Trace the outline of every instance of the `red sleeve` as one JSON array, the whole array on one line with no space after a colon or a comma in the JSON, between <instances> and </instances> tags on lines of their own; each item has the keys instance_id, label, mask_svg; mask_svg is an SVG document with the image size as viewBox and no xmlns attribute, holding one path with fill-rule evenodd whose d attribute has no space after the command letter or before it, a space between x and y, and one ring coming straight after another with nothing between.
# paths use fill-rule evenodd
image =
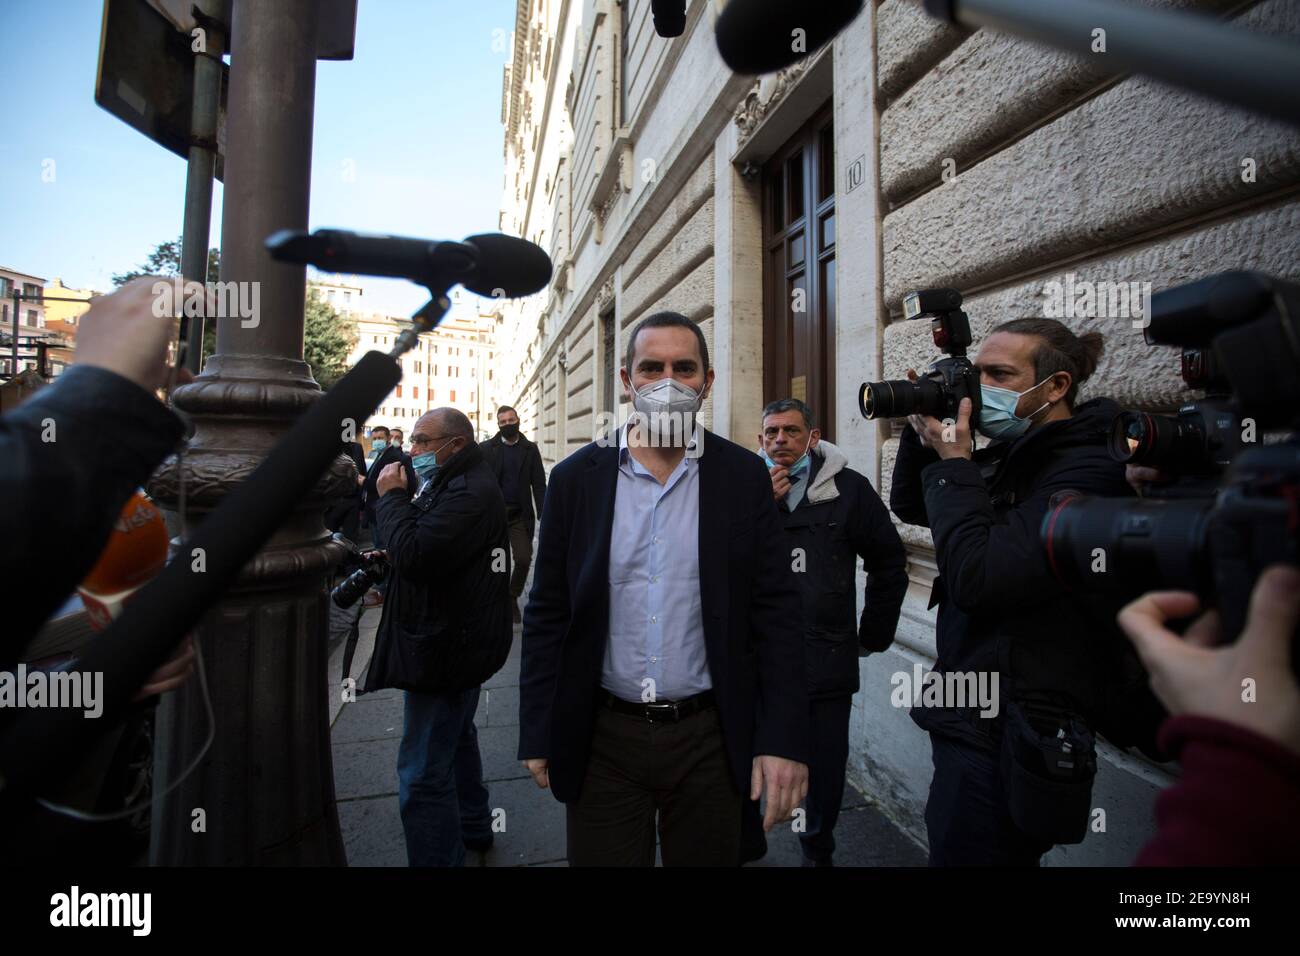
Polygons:
<instances>
[{"instance_id":1,"label":"red sleeve","mask_svg":"<svg viewBox=\"0 0 1300 956\"><path fill-rule=\"evenodd\" d=\"M1300 858L1300 821L1295 810L1300 804L1300 756L1267 738L1239 726L1211 718L1187 715L1170 718L1160 730L1160 747L1180 761L1183 776L1156 799L1157 834L1142 848L1135 863L1140 866L1203 866L1294 865Z\"/></svg>"}]
</instances>

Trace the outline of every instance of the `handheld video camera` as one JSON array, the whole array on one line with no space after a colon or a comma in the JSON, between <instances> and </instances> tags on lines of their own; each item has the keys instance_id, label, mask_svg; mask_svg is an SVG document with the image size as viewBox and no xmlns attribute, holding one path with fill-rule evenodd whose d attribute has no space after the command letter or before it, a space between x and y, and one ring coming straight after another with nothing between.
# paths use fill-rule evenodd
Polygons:
<instances>
[{"instance_id":1,"label":"handheld video camera","mask_svg":"<svg viewBox=\"0 0 1300 956\"><path fill-rule=\"evenodd\" d=\"M1249 272L1230 272L1160 293L1152 298L1152 323L1146 331L1147 342L1205 349L1231 396L1200 403L1200 410L1150 426L1158 417L1148 416L1146 430L1133 435L1144 461L1201 474L1220 457L1232 455L1220 484L1189 497L1174 494L1152 499L1068 498L1047 512L1040 531L1053 572L1066 584L1082 590L1102 590L1130 597L1155 589L1191 590L1210 600L1220 611L1225 638L1233 641L1244 627L1251 591L1262 570L1274 563L1300 564L1300 437L1294 434L1276 444L1247 446L1239 430L1247 424L1262 428L1293 429L1300 424L1300 285ZM1238 430L1235 440L1221 435L1231 415ZM1115 432L1131 437L1122 415ZM1299 653L1292 662L1300 674Z\"/></svg>"},{"instance_id":2,"label":"handheld video camera","mask_svg":"<svg viewBox=\"0 0 1300 956\"><path fill-rule=\"evenodd\" d=\"M910 292L903 299L905 319L932 316L932 335L935 345L949 357L934 362L917 381L895 380L861 384L859 396L860 410L865 418L898 418L917 413L943 420L956 420L961 399L968 398L972 401L971 422L973 428L978 419L981 406L980 374L965 355L972 340L968 318L961 308L962 294L956 289L934 289Z\"/></svg>"}]
</instances>

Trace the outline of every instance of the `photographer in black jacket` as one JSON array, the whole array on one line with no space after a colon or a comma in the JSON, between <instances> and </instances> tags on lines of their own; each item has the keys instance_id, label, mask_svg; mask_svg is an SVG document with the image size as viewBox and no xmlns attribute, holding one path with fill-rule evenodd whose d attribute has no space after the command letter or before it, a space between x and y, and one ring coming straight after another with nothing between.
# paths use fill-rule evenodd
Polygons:
<instances>
[{"instance_id":1,"label":"photographer in black jacket","mask_svg":"<svg viewBox=\"0 0 1300 956\"><path fill-rule=\"evenodd\" d=\"M492 843L490 811L473 720L481 685L501 667L509 653L512 635L509 605L509 549L505 506L495 477L475 443L469 418L452 407L429 411L416 422L412 437L413 465L421 485L410 489L403 461L392 461L378 474L376 516L391 568L388 592L363 693L394 686L406 690L404 730L398 758L400 810L411 866L457 866L463 863L466 848L487 849Z\"/></svg>"},{"instance_id":2,"label":"photographer in black jacket","mask_svg":"<svg viewBox=\"0 0 1300 956\"><path fill-rule=\"evenodd\" d=\"M804 832L799 835L805 866L831 866L835 844L833 833L843 796L849 744L849 725L852 696L859 688L859 656L885 650L892 642L908 582L904 548L884 504L866 477L849 468L843 451L821 438L812 409L799 399L787 398L769 403L764 409L759 440L772 480L773 492L801 592L806 671L813 738ZM867 574L863 612L857 613L856 580L859 557ZM749 818L748 837L758 840L755 813Z\"/></svg>"},{"instance_id":3,"label":"photographer in black jacket","mask_svg":"<svg viewBox=\"0 0 1300 956\"><path fill-rule=\"evenodd\" d=\"M1118 745L1135 723L1123 707L1145 701L1143 675L1114 625L1115 607L1067 593L1054 579L1038 533L1050 503L1067 494L1128 495L1123 469L1107 452L1107 434L1119 407L1104 397L1075 406L1076 389L1094 372L1103 347L1100 332L1078 336L1056 320L1031 318L1002 323L983 342L976 362L981 382L980 431L995 442L973 454L969 399L963 399L956 422L913 415L901 438L889 505L903 521L932 529L940 575L934 584L932 603L938 603L936 674L926 681L939 697L914 689L912 719L931 734L935 770L926 811L931 865L1034 865L1054 843L1081 841L1086 830L1095 758L1090 734L1103 728ZM956 700L950 690L975 686L994 688L993 701ZM1066 741L1065 755L1049 753Z\"/></svg>"}]
</instances>

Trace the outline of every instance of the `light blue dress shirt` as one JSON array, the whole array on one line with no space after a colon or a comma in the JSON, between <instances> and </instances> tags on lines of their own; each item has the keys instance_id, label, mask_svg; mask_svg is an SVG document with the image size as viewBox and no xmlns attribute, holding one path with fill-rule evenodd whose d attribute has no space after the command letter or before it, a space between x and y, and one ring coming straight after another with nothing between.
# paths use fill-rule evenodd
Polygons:
<instances>
[{"instance_id":1,"label":"light blue dress shirt","mask_svg":"<svg viewBox=\"0 0 1300 956\"><path fill-rule=\"evenodd\" d=\"M619 461L609 561L609 633L603 665L602 687L627 701L680 700L711 688L703 626L699 578L699 459L691 447L703 442L703 429L697 424L686 454L663 485L628 452L625 425L619 432Z\"/></svg>"}]
</instances>

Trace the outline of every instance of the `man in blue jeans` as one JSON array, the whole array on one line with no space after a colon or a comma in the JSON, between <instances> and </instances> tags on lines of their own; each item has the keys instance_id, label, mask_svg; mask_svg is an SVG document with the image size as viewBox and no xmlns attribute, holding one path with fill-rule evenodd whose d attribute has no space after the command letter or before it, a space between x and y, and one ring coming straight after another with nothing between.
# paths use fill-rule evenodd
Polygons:
<instances>
[{"instance_id":1,"label":"man in blue jeans","mask_svg":"<svg viewBox=\"0 0 1300 956\"><path fill-rule=\"evenodd\" d=\"M446 694L405 693L404 733L398 754L399 802L410 866L462 866L466 848L485 851L493 845L488 791L482 780L482 767L474 718L481 688L477 687Z\"/></svg>"},{"instance_id":2,"label":"man in blue jeans","mask_svg":"<svg viewBox=\"0 0 1300 956\"><path fill-rule=\"evenodd\" d=\"M420 487L412 489L400 460L387 464L377 476L376 519L391 567L390 584L363 693L394 686L406 691L404 729L398 757L399 801L410 866L457 866L463 863L466 848L487 850L492 842L490 811L473 720L481 684L499 670L509 653L512 638L509 545L505 503L494 473L484 461L468 418L453 408L433 409L417 421L410 444Z\"/></svg>"}]
</instances>

